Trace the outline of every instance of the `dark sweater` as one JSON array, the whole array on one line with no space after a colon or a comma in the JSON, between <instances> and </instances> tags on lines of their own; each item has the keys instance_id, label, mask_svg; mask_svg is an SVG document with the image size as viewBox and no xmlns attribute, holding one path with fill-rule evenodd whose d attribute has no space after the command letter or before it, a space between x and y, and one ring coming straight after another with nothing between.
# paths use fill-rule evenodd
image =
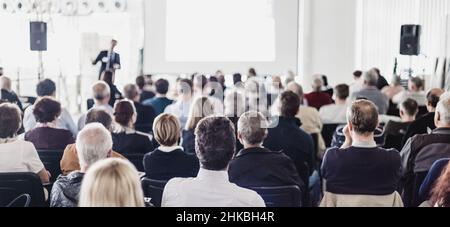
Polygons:
<instances>
[{"instance_id":1,"label":"dark sweater","mask_svg":"<svg viewBox=\"0 0 450 227\"><path fill-rule=\"evenodd\" d=\"M132 133L127 133L123 132L121 133L114 133L112 134L113 146L113 150L118 151L122 154L144 154L152 151L154 148L149 136L146 135L138 132Z\"/></svg>"},{"instance_id":2,"label":"dark sweater","mask_svg":"<svg viewBox=\"0 0 450 227\"><path fill-rule=\"evenodd\" d=\"M199 169L199 162L197 158L193 155L187 154L180 149L175 150L170 152L164 152L158 149L152 152L145 155L143 160L146 176L148 178L155 180L169 180L176 177L184 178L193 177L197 176Z\"/></svg>"},{"instance_id":3,"label":"dark sweater","mask_svg":"<svg viewBox=\"0 0 450 227\"><path fill-rule=\"evenodd\" d=\"M196 154L195 149L195 137L194 130L183 130L182 133L182 146L185 153L190 154Z\"/></svg>"},{"instance_id":4,"label":"dark sweater","mask_svg":"<svg viewBox=\"0 0 450 227\"><path fill-rule=\"evenodd\" d=\"M67 146L67 145L75 143L75 141L71 132L67 130L63 129L59 129L47 127L37 127L30 131L25 134L25 140L30 142L34 144L35 148L38 150L64 150Z\"/></svg>"}]
</instances>

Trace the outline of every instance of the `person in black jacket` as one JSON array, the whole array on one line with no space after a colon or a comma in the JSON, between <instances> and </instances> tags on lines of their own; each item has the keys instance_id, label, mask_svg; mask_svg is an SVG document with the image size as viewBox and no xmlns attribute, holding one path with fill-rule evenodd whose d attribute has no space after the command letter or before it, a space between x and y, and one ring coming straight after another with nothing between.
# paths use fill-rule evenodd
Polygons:
<instances>
[{"instance_id":1,"label":"person in black jacket","mask_svg":"<svg viewBox=\"0 0 450 227\"><path fill-rule=\"evenodd\" d=\"M114 71L121 68L120 58L119 54L114 52L114 48L118 45L116 40L112 40L111 42L111 46L109 50L104 50L99 53L97 57L91 64L95 65L99 62L101 62L101 66L99 74L99 78L101 76L105 70L110 70Z\"/></svg>"},{"instance_id":2,"label":"person in black jacket","mask_svg":"<svg viewBox=\"0 0 450 227\"><path fill-rule=\"evenodd\" d=\"M155 117L156 119L156 114L152 106L145 106L143 105L139 102L140 98L137 86L133 84L128 84L123 89L125 97L126 98L133 102L134 105L136 109L137 115L137 117L135 125L135 130L143 132L148 133L152 132L152 128Z\"/></svg>"},{"instance_id":3,"label":"person in black jacket","mask_svg":"<svg viewBox=\"0 0 450 227\"><path fill-rule=\"evenodd\" d=\"M427 95L428 104L427 105L428 113L412 122L408 128L405 135L402 140L402 146L404 146L409 139L416 135L425 134L429 133L436 128L435 121L434 122L436 108L441 96L444 92L442 89L437 88L429 91Z\"/></svg>"},{"instance_id":4,"label":"person in black jacket","mask_svg":"<svg viewBox=\"0 0 450 227\"><path fill-rule=\"evenodd\" d=\"M298 173L293 161L287 156L280 151L275 152L263 147L262 144L267 135L267 121L262 114L254 111L250 111L242 115L238 122L238 133L237 137L245 148L238 152L236 156L230 163L229 172L230 181L242 187L262 187L287 186L296 185L303 191L307 190Z\"/></svg>"},{"instance_id":5,"label":"person in black jacket","mask_svg":"<svg viewBox=\"0 0 450 227\"><path fill-rule=\"evenodd\" d=\"M281 151L292 159L303 182L308 186L309 180L309 176L315 171L314 146L312 137L301 129L300 130L301 122L295 117L299 111L300 101L298 95L291 91L287 91L282 93L280 98L281 106L281 115L277 123L276 127L268 129L268 135L264 142L265 147L273 151Z\"/></svg>"},{"instance_id":6,"label":"person in black jacket","mask_svg":"<svg viewBox=\"0 0 450 227\"><path fill-rule=\"evenodd\" d=\"M109 105L113 107L115 104L117 99L118 100L122 100L123 98L122 94L114 84L114 72L110 70L105 70L102 76L102 81L106 82L110 88L110 96Z\"/></svg>"},{"instance_id":7,"label":"person in black jacket","mask_svg":"<svg viewBox=\"0 0 450 227\"><path fill-rule=\"evenodd\" d=\"M197 176L199 169L199 162L195 155L191 155L184 153L182 147L179 146L181 127L178 119L174 115L168 114L162 114L155 119L153 132L155 139L161 146L152 152L145 155L143 160L146 177L155 180L163 180L167 181L173 178L178 177L185 178Z\"/></svg>"}]
</instances>

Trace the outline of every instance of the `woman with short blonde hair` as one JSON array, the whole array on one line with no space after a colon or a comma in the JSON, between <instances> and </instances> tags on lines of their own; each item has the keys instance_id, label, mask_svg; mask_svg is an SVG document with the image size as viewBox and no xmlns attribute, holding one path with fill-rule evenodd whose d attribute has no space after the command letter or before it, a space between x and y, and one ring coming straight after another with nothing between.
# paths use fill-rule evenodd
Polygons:
<instances>
[{"instance_id":1,"label":"woman with short blonde hair","mask_svg":"<svg viewBox=\"0 0 450 227\"><path fill-rule=\"evenodd\" d=\"M80 193L80 198L79 207L144 207L144 197L138 173L135 167L128 161L115 158L111 158L96 162L87 172L83 180Z\"/></svg>"}]
</instances>

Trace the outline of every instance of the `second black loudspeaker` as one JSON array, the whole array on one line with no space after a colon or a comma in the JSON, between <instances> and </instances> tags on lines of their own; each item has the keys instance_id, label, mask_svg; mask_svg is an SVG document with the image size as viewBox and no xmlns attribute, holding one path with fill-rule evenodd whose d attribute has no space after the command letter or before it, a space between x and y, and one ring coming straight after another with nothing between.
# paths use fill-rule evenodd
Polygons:
<instances>
[{"instance_id":1,"label":"second black loudspeaker","mask_svg":"<svg viewBox=\"0 0 450 227\"><path fill-rule=\"evenodd\" d=\"M30 22L30 49L33 51L46 51L47 49L47 24L44 22Z\"/></svg>"},{"instance_id":2,"label":"second black loudspeaker","mask_svg":"<svg viewBox=\"0 0 450 227\"><path fill-rule=\"evenodd\" d=\"M420 44L421 30L422 30L420 25L403 25L401 28L400 50L400 55L419 55L420 53Z\"/></svg>"}]
</instances>

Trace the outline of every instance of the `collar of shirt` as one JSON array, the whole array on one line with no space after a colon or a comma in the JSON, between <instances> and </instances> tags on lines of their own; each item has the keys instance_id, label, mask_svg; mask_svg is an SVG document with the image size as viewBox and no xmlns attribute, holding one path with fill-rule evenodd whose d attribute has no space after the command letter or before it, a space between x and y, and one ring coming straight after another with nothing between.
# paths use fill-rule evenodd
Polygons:
<instances>
[{"instance_id":1,"label":"collar of shirt","mask_svg":"<svg viewBox=\"0 0 450 227\"><path fill-rule=\"evenodd\" d=\"M197 179L202 180L204 180L216 182L229 183L229 176L227 171L217 171L207 170L202 168L201 167L197 176Z\"/></svg>"},{"instance_id":2,"label":"collar of shirt","mask_svg":"<svg viewBox=\"0 0 450 227\"><path fill-rule=\"evenodd\" d=\"M353 141L352 145L353 147L362 148L376 148L377 146L376 142L374 141L367 142L359 141Z\"/></svg>"},{"instance_id":3,"label":"collar of shirt","mask_svg":"<svg viewBox=\"0 0 450 227\"><path fill-rule=\"evenodd\" d=\"M182 150L184 149L180 146L171 146L169 147L165 146L162 146L158 147L158 149L159 150L165 153L169 153L174 151L177 150Z\"/></svg>"}]
</instances>

